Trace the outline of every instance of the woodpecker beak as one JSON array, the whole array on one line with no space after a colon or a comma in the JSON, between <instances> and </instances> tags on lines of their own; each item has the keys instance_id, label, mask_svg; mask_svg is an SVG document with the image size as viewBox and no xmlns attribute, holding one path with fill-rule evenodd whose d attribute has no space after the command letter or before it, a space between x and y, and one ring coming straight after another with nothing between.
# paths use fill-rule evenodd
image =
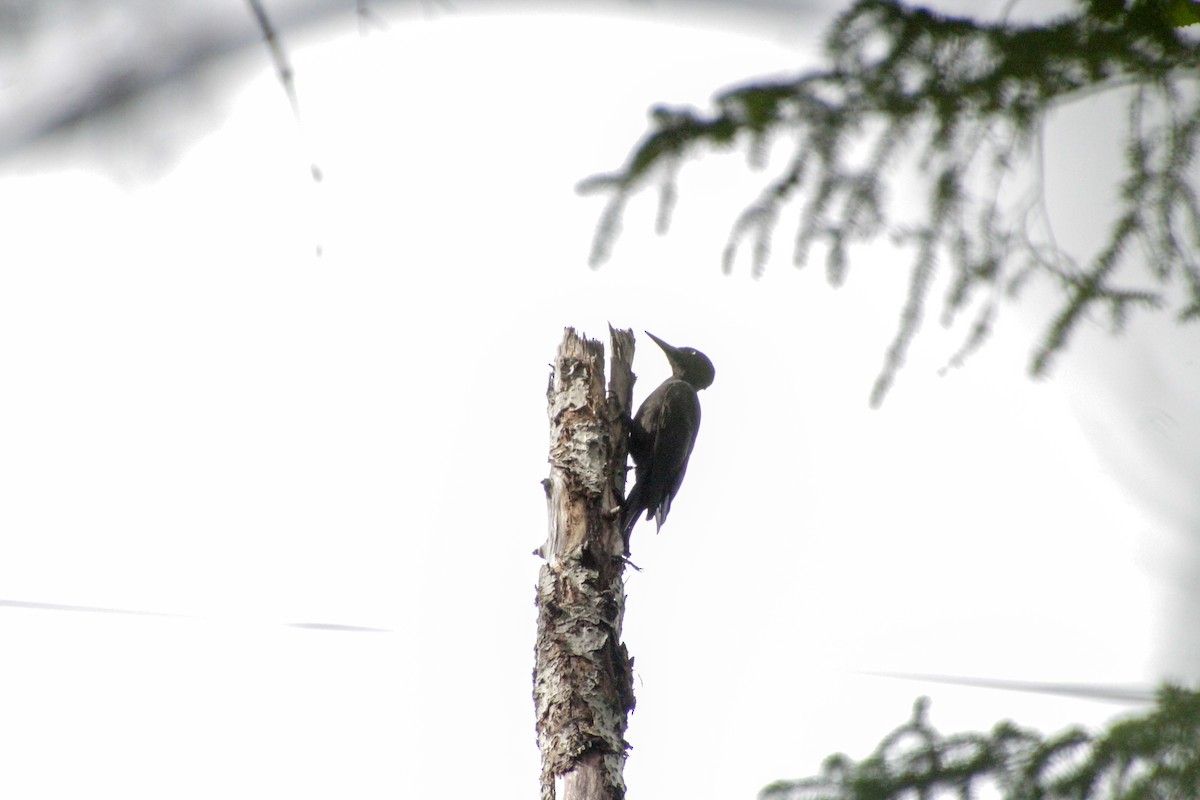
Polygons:
<instances>
[{"instance_id":1,"label":"woodpecker beak","mask_svg":"<svg viewBox=\"0 0 1200 800\"><path fill-rule=\"evenodd\" d=\"M648 331L644 331L664 352L672 369L673 374L680 375L685 369L685 363L684 356L679 349L667 343Z\"/></svg>"},{"instance_id":2,"label":"woodpecker beak","mask_svg":"<svg viewBox=\"0 0 1200 800\"><path fill-rule=\"evenodd\" d=\"M673 361L676 353L677 353L677 349L648 331L644 331L667 355L669 359Z\"/></svg>"}]
</instances>

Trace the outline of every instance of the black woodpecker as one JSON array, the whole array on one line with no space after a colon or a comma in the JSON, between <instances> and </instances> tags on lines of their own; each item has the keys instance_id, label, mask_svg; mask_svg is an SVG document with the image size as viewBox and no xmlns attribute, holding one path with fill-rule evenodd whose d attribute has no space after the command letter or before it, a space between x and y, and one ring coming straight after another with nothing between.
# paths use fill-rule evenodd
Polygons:
<instances>
[{"instance_id":1,"label":"black woodpecker","mask_svg":"<svg viewBox=\"0 0 1200 800\"><path fill-rule=\"evenodd\" d=\"M647 331L646 334L665 352L673 374L646 398L631 421L628 448L636 467L636 482L621 507L621 524L627 555L632 530L644 510L648 519L655 519L659 531L668 514L672 501L682 484L701 420L701 409L697 392L711 385L716 371L706 355L690 347L675 348Z\"/></svg>"}]
</instances>

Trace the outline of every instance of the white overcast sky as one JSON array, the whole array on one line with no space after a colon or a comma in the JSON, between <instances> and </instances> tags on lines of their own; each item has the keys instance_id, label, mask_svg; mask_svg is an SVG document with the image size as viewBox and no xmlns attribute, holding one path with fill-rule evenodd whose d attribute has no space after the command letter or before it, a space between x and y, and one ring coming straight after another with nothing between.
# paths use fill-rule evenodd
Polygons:
<instances>
[{"instance_id":1,"label":"white overcast sky","mask_svg":"<svg viewBox=\"0 0 1200 800\"><path fill-rule=\"evenodd\" d=\"M599 336L610 322L705 350L718 369L688 479L661 536L637 529L625 637L637 664L628 796L749 797L771 780L812 774L832 751L863 757L926 693L943 731L988 727L1003 716L1047 730L1108 719L1116 707L1074 700L863 677L859 671L908 671L1036 681L1149 685L1168 676L1195 680L1197 555L1200 352L1195 332L1158 319L1135 323L1121 340L1086 325L1049 380L1029 381L1024 370L1051 295L1006 315L995 340L963 370L936 377L963 332L942 332L931 318L882 410L868 410L867 395L899 313L906 257L881 246L857 252L846 288L830 290L819 267L791 268L786 231L764 279L718 270L726 227L757 185L740 156L712 156L685 170L672 234L653 237L653 196L632 203L612 262L594 271L584 261L602 201L574 195L577 180L620 164L655 101L702 104L722 84L812 64L816 16L773 31L708 14L688 20L649 5L552 15L540 6L430 12L391 10L387 26L361 38L351 22L287 34L305 123L299 130L260 47L233 54L187 85L171 84L118 117L85 125L0 162L0 216L6 221L0 283L0 742L2 797L533 797L538 771L530 693L537 546L545 534L546 366L567 324ZM1062 113L1047 138L1048 195L1061 242L1091 248L1110 195L1121 115L1100 104ZM637 400L667 375L665 359L639 338ZM33 607L38 603L157 612L135 616ZM383 628L373 632L287 627L290 622ZM310 153L327 178L317 187L306 176Z\"/></svg>"}]
</instances>

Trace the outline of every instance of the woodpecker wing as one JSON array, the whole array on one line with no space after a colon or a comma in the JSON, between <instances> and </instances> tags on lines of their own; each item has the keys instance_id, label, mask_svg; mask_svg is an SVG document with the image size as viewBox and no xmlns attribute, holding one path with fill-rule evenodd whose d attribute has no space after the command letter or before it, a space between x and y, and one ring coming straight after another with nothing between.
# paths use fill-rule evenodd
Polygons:
<instances>
[{"instance_id":1,"label":"woodpecker wing","mask_svg":"<svg viewBox=\"0 0 1200 800\"><path fill-rule=\"evenodd\" d=\"M639 501L660 528L669 511L672 500L682 483L700 424L701 410L696 390L683 380L671 378L659 386L643 403L635 416L630 443L631 454L637 466L637 484L640 489Z\"/></svg>"}]
</instances>

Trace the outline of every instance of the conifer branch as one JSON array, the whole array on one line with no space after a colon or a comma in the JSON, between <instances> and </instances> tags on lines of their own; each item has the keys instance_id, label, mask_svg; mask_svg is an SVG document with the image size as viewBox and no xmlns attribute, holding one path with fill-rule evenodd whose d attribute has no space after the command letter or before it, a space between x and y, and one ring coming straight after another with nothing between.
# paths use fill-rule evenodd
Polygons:
<instances>
[{"instance_id":1,"label":"conifer branch","mask_svg":"<svg viewBox=\"0 0 1200 800\"><path fill-rule=\"evenodd\" d=\"M1191 798L1200 796L1200 693L1167 684L1157 692L1155 706L1145 714L1117 721L1095 735L1074 727L1047 738L1007 721L998 723L989 733L940 734L929 722L929 701L923 697L914 704L913 717L886 737L871 755L858 762L840 753L826 759L818 776L800 780L775 782L760 793L759 800L896 800L913 797L935 800L990 796L997 792L1005 800L1040 798L1047 800L1098 800L1102 798Z\"/></svg>"},{"instance_id":2,"label":"conifer branch","mask_svg":"<svg viewBox=\"0 0 1200 800\"><path fill-rule=\"evenodd\" d=\"M844 281L855 245L887 234L915 250L901 320L871 397L881 402L919 328L935 263L952 271L941 317L946 325L973 302L981 305L950 364L957 365L986 340L998 314L999 300L1011 298L1032 277L1048 277L1064 289L1064 305L1052 318L1029 366L1038 375L1067 344L1078 320L1096 307L1105 311L1118 331L1134 308L1164 308L1174 289L1179 320L1200 319L1200 202L1193 184L1200 116L1200 45L1160 3L1129 0L1080 0L1075 12L1039 25L944 16L894 0L860 0L836 19L825 40L825 67L787 80L752 81L717 94L710 112L662 106L652 109L650 129L620 170L581 181L579 191L607 194L590 255L593 265L608 259L629 197L657 181L663 199L656 228L665 232L679 167L700 152L744 146L752 165L762 163L769 142L784 134L797 140L796 154L734 220L720 260L728 274L747 244L752 275L762 274L785 209L798 209L793 255L804 266L815 247L824 249L827 280L836 287ZM1038 165L1042 131L1049 111L1096 93L1129 92L1129 125L1116 209L1107 242L1089 258L1074 258L1054 241L1038 173L1032 201L1014 202L1003 178L1024 164ZM887 191L914 167L923 202L918 220ZM1129 265L1145 280L1129 288L1113 282ZM1046 223L1043 234L1035 236L1028 223L1035 208Z\"/></svg>"}]
</instances>

